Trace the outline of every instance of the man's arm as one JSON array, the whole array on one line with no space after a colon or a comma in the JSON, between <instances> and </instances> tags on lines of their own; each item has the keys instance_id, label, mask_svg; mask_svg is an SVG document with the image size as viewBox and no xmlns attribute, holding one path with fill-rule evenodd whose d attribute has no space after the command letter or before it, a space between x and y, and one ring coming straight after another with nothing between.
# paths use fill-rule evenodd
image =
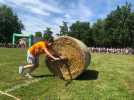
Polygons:
<instances>
[{"instance_id":1,"label":"man's arm","mask_svg":"<svg viewBox=\"0 0 134 100\"><path fill-rule=\"evenodd\" d=\"M46 49L48 48L44 48L45 53L50 57L55 60L60 60L60 58L55 57Z\"/></svg>"}]
</instances>

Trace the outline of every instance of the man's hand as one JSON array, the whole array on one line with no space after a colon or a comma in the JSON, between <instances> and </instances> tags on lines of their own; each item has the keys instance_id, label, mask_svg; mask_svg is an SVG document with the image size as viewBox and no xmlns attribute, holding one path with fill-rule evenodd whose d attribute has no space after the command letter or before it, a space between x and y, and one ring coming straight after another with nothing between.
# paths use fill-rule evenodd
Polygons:
<instances>
[{"instance_id":1,"label":"man's hand","mask_svg":"<svg viewBox=\"0 0 134 100\"><path fill-rule=\"evenodd\" d=\"M53 60L64 60L66 58L62 56L59 57L57 57Z\"/></svg>"},{"instance_id":2,"label":"man's hand","mask_svg":"<svg viewBox=\"0 0 134 100\"><path fill-rule=\"evenodd\" d=\"M54 60L62 60L59 58L54 58Z\"/></svg>"},{"instance_id":3,"label":"man's hand","mask_svg":"<svg viewBox=\"0 0 134 100\"><path fill-rule=\"evenodd\" d=\"M60 56L60 60L61 58L62 60L67 58L63 57L65 56Z\"/></svg>"}]
</instances>

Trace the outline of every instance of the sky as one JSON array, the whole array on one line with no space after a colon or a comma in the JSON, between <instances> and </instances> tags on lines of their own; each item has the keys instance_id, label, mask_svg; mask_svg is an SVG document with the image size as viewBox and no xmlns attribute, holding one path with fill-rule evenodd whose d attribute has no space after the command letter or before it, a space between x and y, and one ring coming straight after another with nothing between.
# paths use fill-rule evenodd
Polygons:
<instances>
[{"instance_id":1,"label":"sky","mask_svg":"<svg viewBox=\"0 0 134 100\"><path fill-rule=\"evenodd\" d=\"M24 35L25 34L33 34L38 31L44 32L43 31L47 28L45 27L50 27L54 33L55 34L57 34L60 30L59 26L62 25L62 21L64 21L68 22L68 25L70 25L76 21L78 20L81 21L87 21L91 23L91 24L97 21L97 19L104 19L111 11L116 9L117 5L123 5L127 2L126 1L132 4L132 10L134 7L134 0L0 0L0 5L4 4L12 8L16 15L17 14L19 18L22 22L24 24L25 30L22 31Z\"/></svg>"}]
</instances>

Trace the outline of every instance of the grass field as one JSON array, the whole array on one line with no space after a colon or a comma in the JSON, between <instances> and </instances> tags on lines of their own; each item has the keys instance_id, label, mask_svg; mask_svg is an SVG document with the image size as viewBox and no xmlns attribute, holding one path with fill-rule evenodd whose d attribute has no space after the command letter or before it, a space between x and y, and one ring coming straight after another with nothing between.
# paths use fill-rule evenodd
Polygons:
<instances>
[{"instance_id":1,"label":"grass field","mask_svg":"<svg viewBox=\"0 0 134 100\"><path fill-rule=\"evenodd\" d=\"M40 59L40 64L39 68L32 74L36 77L32 80L28 79L20 79L18 73L18 66L25 63L26 55L26 50L22 49L12 49L0 48L0 91L6 92L19 98L22 100L134 100L134 56L130 55L125 55L103 54L98 54L96 53L92 54L91 53L92 57L91 63L87 70L80 77L75 80L74 80L67 84L67 81L64 81L59 79L51 74L45 66L44 62L44 58L43 55ZM12 98L3 94L0 94L0 100L16 100Z\"/></svg>"}]
</instances>

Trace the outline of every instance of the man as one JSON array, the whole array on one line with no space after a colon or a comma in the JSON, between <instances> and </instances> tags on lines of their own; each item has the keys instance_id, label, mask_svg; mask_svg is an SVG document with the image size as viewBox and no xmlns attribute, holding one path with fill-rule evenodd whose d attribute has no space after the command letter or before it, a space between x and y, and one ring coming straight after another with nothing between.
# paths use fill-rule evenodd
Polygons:
<instances>
[{"instance_id":1,"label":"man","mask_svg":"<svg viewBox=\"0 0 134 100\"><path fill-rule=\"evenodd\" d=\"M31 74L39 65L39 57L40 55L45 53L47 55L54 60L60 60L60 58L55 57L49 52L47 48L48 48L49 45L48 44L46 41L40 41L34 44L28 49L27 54L27 62L28 64L24 66L20 66L19 69L19 73L21 76L22 78L24 75L24 70L28 68L29 69L28 74L27 72L25 76L29 77L27 78L32 78Z\"/></svg>"}]
</instances>

